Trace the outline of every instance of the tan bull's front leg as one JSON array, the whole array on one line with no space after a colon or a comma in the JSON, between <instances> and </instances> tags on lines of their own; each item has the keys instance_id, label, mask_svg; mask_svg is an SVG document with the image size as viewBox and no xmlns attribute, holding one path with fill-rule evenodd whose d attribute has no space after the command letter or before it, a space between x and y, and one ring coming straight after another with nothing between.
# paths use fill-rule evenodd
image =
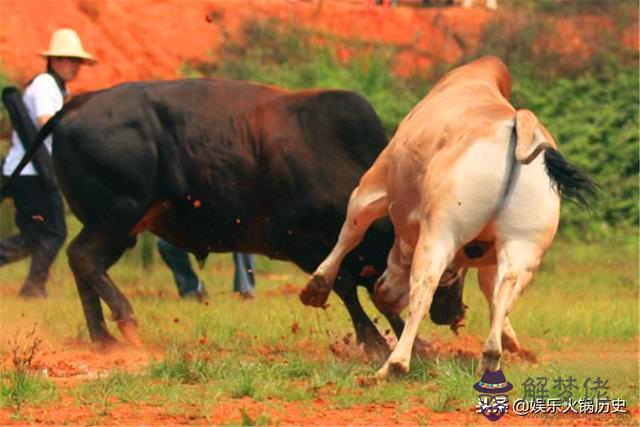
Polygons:
<instances>
[{"instance_id":1,"label":"tan bull's front leg","mask_svg":"<svg viewBox=\"0 0 640 427\"><path fill-rule=\"evenodd\" d=\"M374 288L373 299L374 304L382 313L399 314L408 305L409 299L409 280L411 264L411 253L403 255L401 251L401 243L397 238L390 251L387 261L387 268L383 274L376 283Z\"/></svg>"},{"instance_id":2,"label":"tan bull's front leg","mask_svg":"<svg viewBox=\"0 0 640 427\"><path fill-rule=\"evenodd\" d=\"M332 288L342 262L345 256L360 243L370 225L377 219L387 215L388 209L386 191L378 186L367 186L364 179L360 186L355 189L351 195L347 211L347 216L340 233L336 244L328 256L316 270L300 294L300 298L303 304L321 308L325 305Z\"/></svg>"},{"instance_id":3,"label":"tan bull's front leg","mask_svg":"<svg viewBox=\"0 0 640 427\"><path fill-rule=\"evenodd\" d=\"M419 325L430 306L436 289L443 273L448 264L452 261L454 254L454 248L453 239L444 231L439 235L430 234L428 226L422 225L421 233L412 260L410 278L409 315L402 335L396 347L385 364L376 374L376 379L386 379L391 370L401 373L408 373L412 350L417 336Z\"/></svg>"}]
</instances>

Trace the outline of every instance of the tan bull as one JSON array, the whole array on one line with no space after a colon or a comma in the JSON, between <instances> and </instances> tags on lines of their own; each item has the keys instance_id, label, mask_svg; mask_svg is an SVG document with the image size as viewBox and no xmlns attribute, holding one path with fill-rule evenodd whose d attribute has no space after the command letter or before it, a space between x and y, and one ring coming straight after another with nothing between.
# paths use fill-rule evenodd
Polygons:
<instances>
[{"instance_id":1,"label":"tan bull","mask_svg":"<svg viewBox=\"0 0 640 427\"><path fill-rule=\"evenodd\" d=\"M553 240L558 226L561 194L586 204L585 196L595 194L595 187L588 177L564 160L557 150L554 140L531 111L514 109L508 101L511 89L509 72L504 64L496 57L485 57L455 69L442 78L425 98L419 102L401 123L393 139L362 178L349 200L348 213L337 243L330 254L318 268L301 294L302 301L307 305L321 306L325 303L343 258L359 243L370 224L378 218L389 215L394 227L395 241L388 257L387 270L376 285L373 302L382 310L398 313L408 305L409 311L406 326L397 345L376 377L385 378L390 368L408 373L412 348L423 316L429 308L437 286L447 283L446 276L469 267L477 267L480 286L489 303L491 311L491 328L483 349L482 368L498 370L503 347L516 352L520 347L508 316L518 297L530 282L533 274Z\"/></svg>"}]
</instances>

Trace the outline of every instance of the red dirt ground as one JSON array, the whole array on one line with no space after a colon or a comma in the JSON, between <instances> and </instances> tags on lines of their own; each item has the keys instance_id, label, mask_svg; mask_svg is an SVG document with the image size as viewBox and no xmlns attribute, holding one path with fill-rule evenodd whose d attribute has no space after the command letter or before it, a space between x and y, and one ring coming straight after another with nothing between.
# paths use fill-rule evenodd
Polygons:
<instances>
[{"instance_id":1,"label":"red dirt ground","mask_svg":"<svg viewBox=\"0 0 640 427\"><path fill-rule=\"evenodd\" d=\"M359 404L346 408L335 408L326 398L336 393L329 385L319 390L315 400L303 402L289 402L268 398L260 402L250 398L231 399L223 397L207 409L194 405L181 404L174 412L162 407L139 403L122 403L112 398L104 415L95 407L82 405L72 394L72 389L90 379L105 375L112 370L139 371L154 358L161 358L161 352L126 348L116 349L107 353L95 352L87 342L71 342L58 349L51 349L38 355L34 368L45 373L57 385L60 399L57 403L34 407L28 405L23 408L20 419L13 419L11 409L0 409L0 425L139 425L201 425L242 424L242 410L252 419L277 425L415 425L419 424L442 425L495 425L476 414L474 406L454 412L437 412L423 406L418 402L399 402L372 404ZM446 344L439 342L432 337L428 340L434 343L433 350L441 356L476 357L481 348L481 340L467 336L461 336ZM563 416L553 420L553 425L610 425L631 424L639 422L640 409L634 408L629 410L632 418L590 417L577 417ZM549 420L532 417L520 417L510 413L502 421L502 425L549 425ZM349 342L346 335L333 355L343 358L358 359L358 351L353 342ZM519 356L506 353L508 363L518 363ZM329 351L321 352L310 354L310 358L326 358ZM265 348L263 352L256 349L264 357L280 350ZM2 369L10 367L11 361L8 357L0 363Z\"/></svg>"},{"instance_id":2,"label":"red dirt ground","mask_svg":"<svg viewBox=\"0 0 640 427\"><path fill-rule=\"evenodd\" d=\"M411 407L405 410L397 403L356 405L347 409L329 408L321 398L311 403L286 402L269 400L259 402L249 398L219 401L207 414L207 419L194 407L192 414L187 407L182 415L167 415L165 408L133 404L114 405L107 416L97 416L92 408L79 406L70 398L64 400L54 411L46 407L25 409L22 414L33 421L26 425L42 425L85 424L89 419L93 423L103 425L219 425L223 423L242 424L241 410L254 420L261 416L271 425L356 425L360 426L377 425L441 425L445 426L466 425L495 425L475 413L475 408L453 413L437 412L421 407ZM565 417L554 420L554 425L615 425L621 423L628 424L628 420L621 418L617 419L593 417ZM521 417L508 413L500 422L501 425L548 425L549 421L533 417ZM25 421L12 421L7 410L0 410L0 423L8 425L25 425ZM639 410L633 409L631 415L637 419Z\"/></svg>"}]
</instances>

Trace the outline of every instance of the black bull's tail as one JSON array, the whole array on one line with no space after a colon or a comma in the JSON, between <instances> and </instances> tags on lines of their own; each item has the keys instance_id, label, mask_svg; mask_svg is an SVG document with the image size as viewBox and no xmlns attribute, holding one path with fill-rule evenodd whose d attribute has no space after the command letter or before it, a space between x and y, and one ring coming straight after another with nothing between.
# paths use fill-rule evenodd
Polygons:
<instances>
[{"instance_id":1,"label":"black bull's tail","mask_svg":"<svg viewBox=\"0 0 640 427\"><path fill-rule=\"evenodd\" d=\"M37 151L42 145L47 137L54 129L64 114L65 110L64 108L59 111L50 119L46 123L39 131L35 139L9 178L4 182L0 188L0 201L6 197L8 189L12 182L21 172L32 159Z\"/></svg>"},{"instance_id":2,"label":"black bull's tail","mask_svg":"<svg viewBox=\"0 0 640 427\"><path fill-rule=\"evenodd\" d=\"M589 207L589 201L596 196L598 188L597 184L584 172L572 165L564 159L560 152L552 148L547 148L544 153L544 160L547 174L551 179L557 191L565 198L583 207Z\"/></svg>"}]
</instances>

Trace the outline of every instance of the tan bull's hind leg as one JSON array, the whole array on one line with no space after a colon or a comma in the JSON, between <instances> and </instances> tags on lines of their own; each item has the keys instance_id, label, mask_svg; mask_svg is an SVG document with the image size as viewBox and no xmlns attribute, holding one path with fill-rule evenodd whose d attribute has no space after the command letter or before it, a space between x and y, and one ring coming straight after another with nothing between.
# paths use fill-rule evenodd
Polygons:
<instances>
[{"instance_id":1,"label":"tan bull's hind leg","mask_svg":"<svg viewBox=\"0 0 640 427\"><path fill-rule=\"evenodd\" d=\"M376 283L374 288L373 299L374 304L379 311L383 313L398 314L407 306L409 294L409 282L411 263L411 253L402 254L401 239L396 238L388 256L387 263L387 268L383 274Z\"/></svg>"},{"instance_id":2,"label":"tan bull's hind leg","mask_svg":"<svg viewBox=\"0 0 640 427\"><path fill-rule=\"evenodd\" d=\"M497 272L497 266L482 267L478 271L478 280L480 288L488 303L490 311L490 322L493 314L493 291L495 287ZM513 352L519 352L521 348L515 331L510 323L508 315L506 316L503 326L501 341L503 349Z\"/></svg>"},{"instance_id":3,"label":"tan bull's hind leg","mask_svg":"<svg viewBox=\"0 0 640 427\"><path fill-rule=\"evenodd\" d=\"M390 369L404 373L408 373L412 350L418 331L420 323L430 306L441 276L448 265L452 260L455 254L454 239L447 234L438 236L431 231L426 230L426 225L422 225L421 231L412 261L410 279L409 314L403 333L396 347L385 364L376 374L376 379L386 379Z\"/></svg>"},{"instance_id":4,"label":"tan bull's hind leg","mask_svg":"<svg viewBox=\"0 0 640 427\"><path fill-rule=\"evenodd\" d=\"M388 208L387 193L380 178L370 173L374 171L372 167L363 178L359 186L352 192L347 209L347 216L340 233L336 244L328 256L320 265L313 274L311 279L300 293L300 299L304 304L319 307L324 306L331 290L343 259L348 253L360 243L370 225L376 220L388 214Z\"/></svg>"},{"instance_id":5,"label":"tan bull's hind leg","mask_svg":"<svg viewBox=\"0 0 640 427\"><path fill-rule=\"evenodd\" d=\"M540 262L542 252L538 246L529 242L510 241L503 243L498 251L498 270L492 295L491 329L488 337L484 344L481 368L483 370L489 369L494 371L499 369L502 352L502 337L508 316L521 293L531 281L534 272Z\"/></svg>"}]
</instances>

